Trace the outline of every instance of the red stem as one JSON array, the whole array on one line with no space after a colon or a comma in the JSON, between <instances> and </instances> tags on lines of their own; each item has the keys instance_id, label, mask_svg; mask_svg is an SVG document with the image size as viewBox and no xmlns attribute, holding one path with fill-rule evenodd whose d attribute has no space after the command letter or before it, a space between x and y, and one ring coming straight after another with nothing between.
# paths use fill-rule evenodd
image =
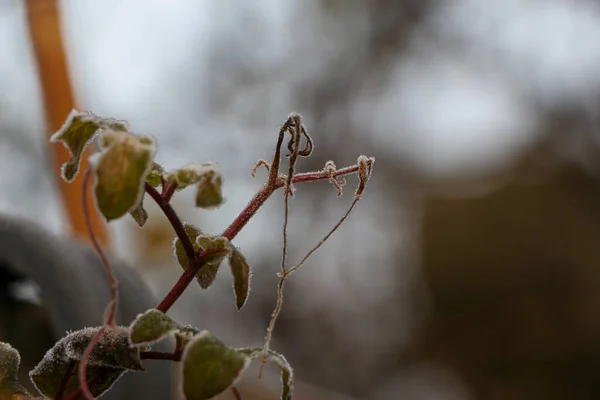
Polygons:
<instances>
[{"instance_id":1,"label":"red stem","mask_svg":"<svg viewBox=\"0 0 600 400\"><path fill-rule=\"evenodd\" d=\"M222 234L225 237L230 240L233 240L250 219L255 215L258 210L278 187L270 187L269 185L265 185L252 199L245 208Z\"/></svg>"},{"instance_id":2,"label":"red stem","mask_svg":"<svg viewBox=\"0 0 600 400\"><path fill-rule=\"evenodd\" d=\"M182 222L170 204L168 200L164 198L158 191L147 182L145 182L145 192L149 194L161 209L169 221L182 244L182 245L189 261L195 259L195 252L192 244L186 232ZM166 194L169 190L170 185L166 185Z\"/></svg>"},{"instance_id":3,"label":"red stem","mask_svg":"<svg viewBox=\"0 0 600 400\"><path fill-rule=\"evenodd\" d=\"M164 313L166 313L178 299L195 277L201 267L213 258L223 253L223 251L218 252L203 252L199 255L194 257L175 284L169 292L156 308L158 310Z\"/></svg>"},{"instance_id":4,"label":"red stem","mask_svg":"<svg viewBox=\"0 0 600 400\"><path fill-rule=\"evenodd\" d=\"M181 221L169 203L171 192L171 188L167 185L162 196L156 189L146 182L145 190L156 202L171 223L185 250L190 263L173 287L156 308L165 314L183 293L192 281L201 267L206 263L207 258L215 255L205 253L195 254L192 244L187 235ZM286 177L282 175L273 180L273 184L268 181L221 235L232 241L271 195L276 190L286 185ZM327 171L317 171L319 172L300 173L293 176L292 183L298 183L331 179L332 175ZM359 169L358 164L335 171L334 177L356 173Z\"/></svg>"}]
</instances>

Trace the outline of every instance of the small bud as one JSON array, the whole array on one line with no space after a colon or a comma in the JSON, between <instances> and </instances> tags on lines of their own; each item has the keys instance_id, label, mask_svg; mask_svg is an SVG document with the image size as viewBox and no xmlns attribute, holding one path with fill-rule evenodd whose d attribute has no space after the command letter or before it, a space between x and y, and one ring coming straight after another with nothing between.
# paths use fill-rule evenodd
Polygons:
<instances>
[{"instance_id":1,"label":"small bud","mask_svg":"<svg viewBox=\"0 0 600 400\"><path fill-rule=\"evenodd\" d=\"M359 184L355 193L355 197L358 201L362 197L368 181L371 175L373 165L375 160L374 157L367 157L362 155L357 158Z\"/></svg>"}]
</instances>

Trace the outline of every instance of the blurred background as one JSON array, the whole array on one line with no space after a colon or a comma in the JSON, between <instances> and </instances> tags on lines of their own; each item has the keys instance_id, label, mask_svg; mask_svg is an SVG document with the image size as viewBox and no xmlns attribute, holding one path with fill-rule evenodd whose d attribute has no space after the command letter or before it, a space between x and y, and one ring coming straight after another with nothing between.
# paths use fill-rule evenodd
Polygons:
<instances>
[{"instance_id":1,"label":"blurred background","mask_svg":"<svg viewBox=\"0 0 600 400\"><path fill-rule=\"evenodd\" d=\"M340 231L287 284L283 310L275 330L273 348L285 354L295 369L299 399L599 399L600 391L600 3L583 0L252 0L143 0L0 0L0 211L36 220L56 234L71 235L73 207L58 179L57 150L46 139L65 119L71 107L52 109L70 89L76 106L101 116L128 120L136 132L154 134L160 143L156 160L168 169L192 162L215 161L223 167L226 205L211 212L194 209L192 191L176 194L174 204L183 219L216 234L222 231L264 183L265 172L249 177L257 158L271 159L279 126L292 110L301 113L316 145L314 156L298 165L302 171L319 170L330 159L340 167L353 164L359 154L377 157L374 174L363 200ZM222 268L215 284L204 292L194 282L171 313L177 320L211 331L232 346L261 346L275 300L281 249L282 195L276 194L235 240L254 268L248 305L236 312L228 268ZM170 252L174 233L157 209L147 202L151 219L142 230L128 217L111 224L106 234L112 250L138 270L161 298L181 274ZM297 261L327 232L351 203L353 179L340 199L328 183L302 184L291 204L290 258ZM70 85L53 76L56 62L42 63L49 45L47 19L58 14ZM277 370L272 377L258 381L253 371L239 388L246 399L275 399L278 395Z\"/></svg>"}]
</instances>

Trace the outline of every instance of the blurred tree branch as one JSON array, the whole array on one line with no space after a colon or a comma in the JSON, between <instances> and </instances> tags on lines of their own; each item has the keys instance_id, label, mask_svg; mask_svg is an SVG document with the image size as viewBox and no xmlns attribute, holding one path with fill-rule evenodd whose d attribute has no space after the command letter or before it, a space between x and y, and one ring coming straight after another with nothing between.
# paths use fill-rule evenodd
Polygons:
<instances>
[{"instance_id":1,"label":"blurred tree branch","mask_svg":"<svg viewBox=\"0 0 600 400\"><path fill-rule=\"evenodd\" d=\"M70 81L61 32L58 0L30 0L26 2L28 24L35 56L37 63L39 77L42 89L48 137L61 127L70 111L75 107L75 101ZM68 184L61 179L56 180L58 185L73 234L86 240L90 241L85 224L80 194L82 190L82 177L80 174L72 184ZM109 241L108 231L105 222L95 210L91 216L93 229L103 246L107 246ZM59 169L61 165L69 159L69 151L63 146L52 146L53 158L53 167ZM82 156L82 171L87 167L87 155ZM88 190L89 201L91 201L91 190Z\"/></svg>"}]
</instances>

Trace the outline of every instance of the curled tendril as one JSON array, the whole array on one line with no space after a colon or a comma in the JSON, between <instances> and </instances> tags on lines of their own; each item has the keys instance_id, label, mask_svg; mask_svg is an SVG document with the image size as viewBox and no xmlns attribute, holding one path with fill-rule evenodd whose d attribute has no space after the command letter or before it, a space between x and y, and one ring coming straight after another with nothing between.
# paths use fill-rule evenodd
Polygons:
<instances>
[{"instance_id":1,"label":"curled tendril","mask_svg":"<svg viewBox=\"0 0 600 400\"><path fill-rule=\"evenodd\" d=\"M295 151L295 146L297 142L301 140L301 136L303 136L305 140L305 146L301 149L297 149L297 155L303 157L307 157L311 155L314 148L314 144L311 137L307 132L305 126L302 124L300 114L292 114L285 123L286 129L291 135L291 138L287 146L291 156Z\"/></svg>"},{"instance_id":2,"label":"curled tendril","mask_svg":"<svg viewBox=\"0 0 600 400\"><path fill-rule=\"evenodd\" d=\"M251 175L253 178L261 166L265 167L268 172L270 171L270 165L267 161L263 159L259 159L256 163L252 170Z\"/></svg>"},{"instance_id":3,"label":"curled tendril","mask_svg":"<svg viewBox=\"0 0 600 400\"><path fill-rule=\"evenodd\" d=\"M343 178L339 178L335 175L337 171L336 164L332 161L327 161L324 167L323 171L328 174L328 178L330 182L336 189L338 193L337 196L341 196L343 193L343 187L346 183L346 180Z\"/></svg>"}]
</instances>

